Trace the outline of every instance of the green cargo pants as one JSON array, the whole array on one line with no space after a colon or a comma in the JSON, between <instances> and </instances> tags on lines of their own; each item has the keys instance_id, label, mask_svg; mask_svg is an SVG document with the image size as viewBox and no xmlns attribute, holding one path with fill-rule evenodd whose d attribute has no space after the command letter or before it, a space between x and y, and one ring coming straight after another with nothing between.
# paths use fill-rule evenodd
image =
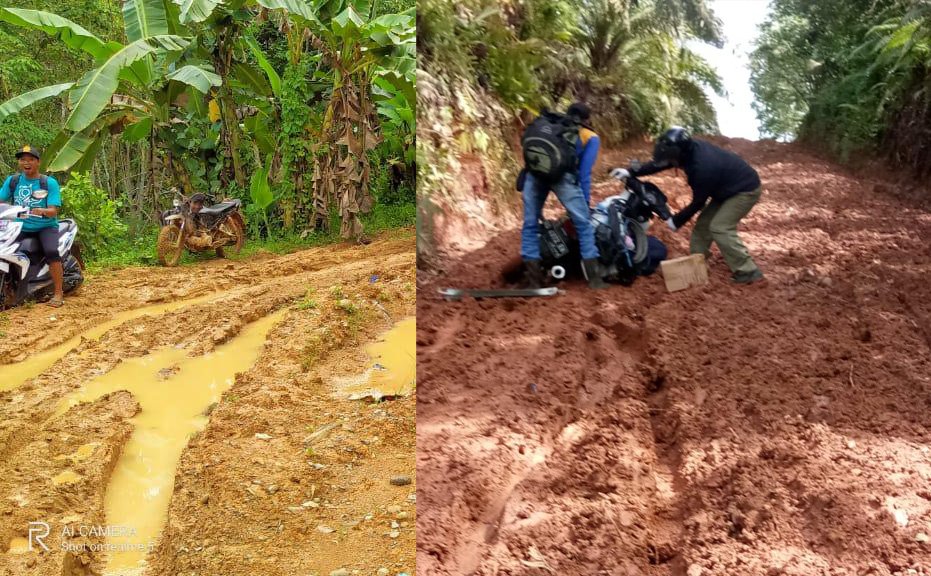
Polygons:
<instances>
[{"instance_id":1,"label":"green cargo pants","mask_svg":"<svg viewBox=\"0 0 931 576\"><path fill-rule=\"evenodd\" d=\"M737 194L723 202L712 201L702 210L696 222L690 241L690 253L709 255L712 241L717 244L727 264L734 273L750 273L756 270L757 266L737 233L737 227L741 219L747 215L758 201L763 189L760 187L751 192Z\"/></svg>"}]
</instances>

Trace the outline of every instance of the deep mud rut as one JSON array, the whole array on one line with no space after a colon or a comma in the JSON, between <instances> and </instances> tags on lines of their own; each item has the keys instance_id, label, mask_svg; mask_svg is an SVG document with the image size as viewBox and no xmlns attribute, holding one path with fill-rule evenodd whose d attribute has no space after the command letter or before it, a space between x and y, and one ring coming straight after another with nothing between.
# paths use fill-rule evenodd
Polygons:
<instances>
[{"instance_id":1,"label":"deep mud rut","mask_svg":"<svg viewBox=\"0 0 931 576\"><path fill-rule=\"evenodd\" d=\"M764 197L744 223L742 235L769 280L749 287L734 287L721 257L712 256L710 285L669 295L659 276L638 279L635 285L593 292L577 281L564 284L566 293L552 299L445 302L435 296L437 287L503 286L499 272L519 251L517 229L492 237L484 248L447 261L443 271L420 277L418 308L418 575L439 575L850 575L931 574L931 212L878 180L861 179L792 145L721 140L756 166L764 182ZM653 178L678 207L690 198L683 178L668 174ZM675 257L687 254L690 225L686 231L655 230ZM642 149L612 152L603 170L649 153ZM615 183L601 183L594 192L599 198L616 192Z\"/></svg>"},{"instance_id":2,"label":"deep mud rut","mask_svg":"<svg viewBox=\"0 0 931 576\"><path fill-rule=\"evenodd\" d=\"M0 393L0 574L77 575L101 574L190 575L327 575L341 568L352 574L373 575L382 567L393 575L414 570L415 484L393 485L394 476L414 477L415 395L377 403L347 400L338 390L338 377L360 377L373 364L364 349L415 310L414 232L399 230L365 246L336 246L302 251L286 256L262 255L241 262L213 261L185 268L129 269L92 279L59 310L40 305L7 312L0 344L0 387L30 359L81 334L91 334L32 379ZM277 313L252 366L238 375L219 401L205 409L205 427L191 436L177 464L168 512L162 514L160 536L152 542L146 571L109 571L107 554L96 550L105 538L79 533L80 527L107 526L104 501L110 479L132 434L139 403L131 393L118 390L55 415L66 398L122 365L169 347L182 348L185 357L156 375L164 379L226 346L231 346L258 321ZM34 520L49 523L48 550L22 551ZM92 333L126 311L131 318L96 335ZM147 307L159 304L177 309L163 313ZM150 312L134 318L131 309Z\"/></svg>"}]
</instances>

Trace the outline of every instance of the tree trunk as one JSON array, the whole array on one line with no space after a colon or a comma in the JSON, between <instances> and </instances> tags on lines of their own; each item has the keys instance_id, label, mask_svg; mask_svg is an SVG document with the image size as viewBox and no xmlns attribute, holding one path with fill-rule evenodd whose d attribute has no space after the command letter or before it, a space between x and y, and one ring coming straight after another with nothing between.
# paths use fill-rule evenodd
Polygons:
<instances>
[{"instance_id":1,"label":"tree trunk","mask_svg":"<svg viewBox=\"0 0 931 576\"><path fill-rule=\"evenodd\" d=\"M232 26L223 31L218 39L217 49L214 53L214 66L217 74L221 76L222 84L218 91L218 97L226 143L233 166L233 176L236 183L241 187L246 187L245 175L240 154L241 134L235 104L229 87L230 75L232 65L234 41L239 31L239 26Z\"/></svg>"}]
</instances>

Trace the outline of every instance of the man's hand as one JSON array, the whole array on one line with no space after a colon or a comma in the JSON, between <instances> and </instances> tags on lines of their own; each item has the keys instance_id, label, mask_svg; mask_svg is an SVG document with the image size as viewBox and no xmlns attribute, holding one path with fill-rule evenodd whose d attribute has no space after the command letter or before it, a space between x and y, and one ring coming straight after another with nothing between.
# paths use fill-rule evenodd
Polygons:
<instances>
[{"instance_id":1,"label":"man's hand","mask_svg":"<svg viewBox=\"0 0 931 576\"><path fill-rule=\"evenodd\" d=\"M610 176L618 180L623 181L630 177L630 173L627 169L618 167L611 170Z\"/></svg>"},{"instance_id":2,"label":"man's hand","mask_svg":"<svg viewBox=\"0 0 931 576\"><path fill-rule=\"evenodd\" d=\"M676 232L678 229L674 222L673 218L671 217L666 220L666 222L671 231Z\"/></svg>"},{"instance_id":3,"label":"man's hand","mask_svg":"<svg viewBox=\"0 0 931 576\"><path fill-rule=\"evenodd\" d=\"M39 217L45 216L45 211L47 210L40 208L35 208L31 209L30 214L34 216L41 216Z\"/></svg>"}]
</instances>

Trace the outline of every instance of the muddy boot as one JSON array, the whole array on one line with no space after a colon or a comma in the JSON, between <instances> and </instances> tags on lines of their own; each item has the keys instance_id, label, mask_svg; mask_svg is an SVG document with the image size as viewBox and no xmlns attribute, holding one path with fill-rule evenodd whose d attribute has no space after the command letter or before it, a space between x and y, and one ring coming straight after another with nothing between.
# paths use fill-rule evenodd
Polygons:
<instances>
[{"instance_id":1,"label":"muddy boot","mask_svg":"<svg viewBox=\"0 0 931 576\"><path fill-rule=\"evenodd\" d=\"M603 289L609 286L602 278L602 267L597 259L587 259L582 261L582 267L583 273L591 289Z\"/></svg>"},{"instance_id":2,"label":"muddy boot","mask_svg":"<svg viewBox=\"0 0 931 576\"><path fill-rule=\"evenodd\" d=\"M524 277L524 287L531 289L538 289L543 287L544 277L540 260L524 260L524 268L525 272Z\"/></svg>"},{"instance_id":3,"label":"muddy boot","mask_svg":"<svg viewBox=\"0 0 931 576\"><path fill-rule=\"evenodd\" d=\"M764 275L758 268L750 272L737 272L732 275L732 281L738 284L751 284L760 281L764 279Z\"/></svg>"}]
</instances>

